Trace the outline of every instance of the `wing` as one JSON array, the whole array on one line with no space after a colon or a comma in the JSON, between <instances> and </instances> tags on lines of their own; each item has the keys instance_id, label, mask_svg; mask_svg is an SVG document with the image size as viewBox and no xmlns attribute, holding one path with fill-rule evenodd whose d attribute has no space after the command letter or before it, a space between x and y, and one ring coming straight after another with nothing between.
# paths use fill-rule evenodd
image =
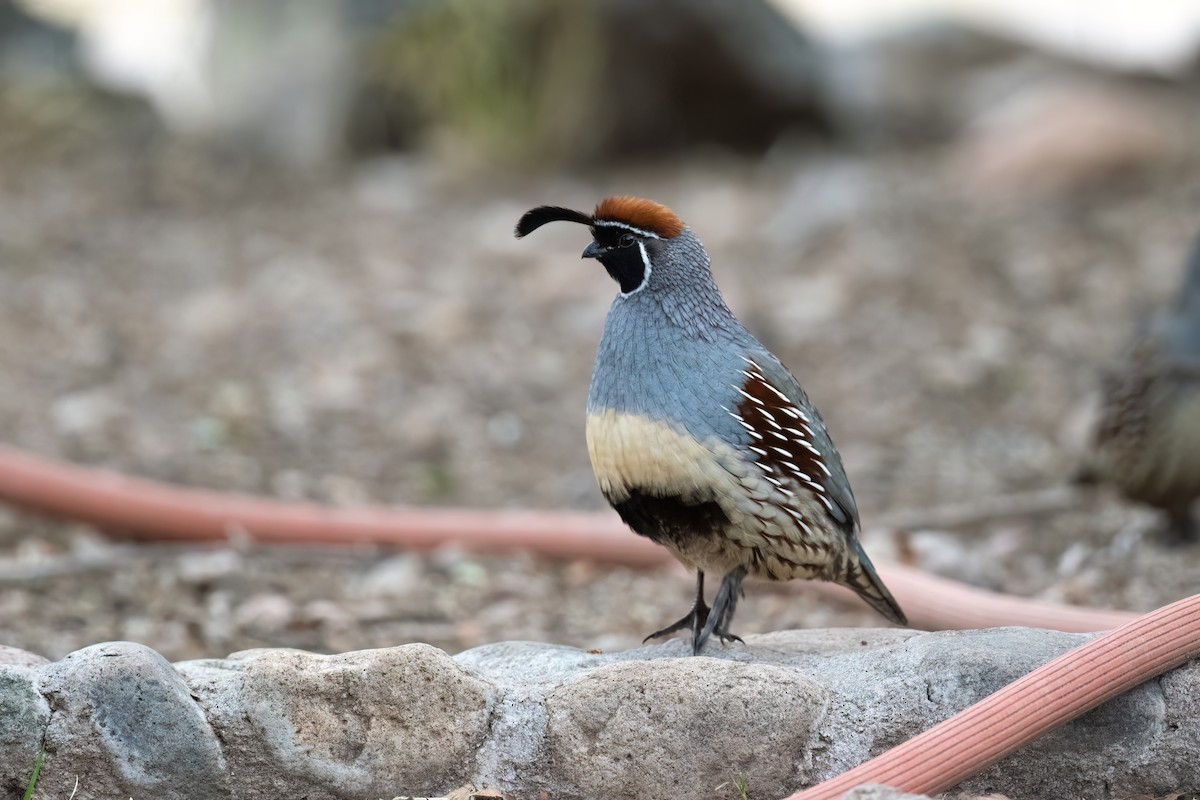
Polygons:
<instances>
[{"instance_id":1,"label":"wing","mask_svg":"<svg viewBox=\"0 0 1200 800\"><path fill-rule=\"evenodd\" d=\"M790 478L813 493L837 523L848 532L854 531L859 525L858 510L839 455L819 413L811 403L795 378L777 358L764 349L745 355L744 384L741 390L742 401L736 410L739 421L755 440L751 446L760 466L764 466L774 481Z\"/></svg>"}]
</instances>

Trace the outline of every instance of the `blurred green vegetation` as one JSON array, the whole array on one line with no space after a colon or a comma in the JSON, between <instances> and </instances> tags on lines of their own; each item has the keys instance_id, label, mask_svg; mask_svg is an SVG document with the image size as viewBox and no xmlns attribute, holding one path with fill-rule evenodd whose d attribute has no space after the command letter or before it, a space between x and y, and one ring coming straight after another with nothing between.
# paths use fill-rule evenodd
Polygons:
<instances>
[{"instance_id":1,"label":"blurred green vegetation","mask_svg":"<svg viewBox=\"0 0 1200 800\"><path fill-rule=\"evenodd\" d=\"M528 165L543 161L553 162L587 153L599 140L603 109L593 108L603 67L600 21L593 4L561 3L554 0L444 0L420 5L395 17L365 48L364 76L378 96L408 98L429 134L440 139L429 144L450 147L457 157Z\"/></svg>"}]
</instances>

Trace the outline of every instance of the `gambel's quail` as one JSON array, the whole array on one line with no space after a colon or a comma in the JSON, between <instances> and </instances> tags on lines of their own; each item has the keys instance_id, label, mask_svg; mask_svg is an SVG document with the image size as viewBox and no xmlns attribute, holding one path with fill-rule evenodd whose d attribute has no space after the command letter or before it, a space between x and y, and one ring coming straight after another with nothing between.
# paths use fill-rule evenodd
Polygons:
<instances>
[{"instance_id":1,"label":"gambel's quail","mask_svg":"<svg viewBox=\"0 0 1200 800\"><path fill-rule=\"evenodd\" d=\"M1122 362L1103 379L1101 416L1095 431L1093 452L1087 477L1098 478L1116 487L1128 499L1162 509L1167 515L1171 533L1178 541L1196 541L1198 529L1190 508L1200 493L1200 241L1196 242L1186 267L1184 281L1173 307L1153 320L1148 329L1136 338Z\"/></svg>"},{"instance_id":2,"label":"gambel's quail","mask_svg":"<svg viewBox=\"0 0 1200 800\"><path fill-rule=\"evenodd\" d=\"M891 622L906 624L905 616L876 573L858 541L858 511L839 456L821 418L792 374L731 314L712 278L708 254L690 229L667 207L644 199L615 196L602 201L591 215L548 205L528 211L515 226L519 238L554 220L588 225L593 237L582 257L597 259L619 286L598 348L587 406L586 437L592 465L604 496L633 531L667 547L684 565L697 571L696 596L691 612L677 622L649 635L647 640L689 629L695 655L714 632L723 641L740 640L729 628L746 575L778 580L820 578L850 587ZM724 576L710 611L704 600L704 575L715 571Z\"/></svg>"}]
</instances>

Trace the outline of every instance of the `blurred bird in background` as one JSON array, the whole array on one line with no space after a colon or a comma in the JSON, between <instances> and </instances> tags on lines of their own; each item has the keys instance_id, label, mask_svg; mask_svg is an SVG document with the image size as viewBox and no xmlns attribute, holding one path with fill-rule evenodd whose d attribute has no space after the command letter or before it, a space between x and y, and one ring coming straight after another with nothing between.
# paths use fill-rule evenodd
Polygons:
<instances>
[{"instance_id":1,"label":"blurred bird in background","mask_svg":"<svg viewBox=\"0 0 1200 800\"><path fill-rule=\"evenodd\" d=\"M1136 338L1121 361L1102 378L1102 409L1094 432L1093 449L1081 476L1082 481L1108 483L1128 499L1165 511L1170 536L1177 542L1196 542L1198 530L1191 506L1200 493L1200 239L1196 240L1186 265L1183 282L1172 307L1157 316Z\"/></svg>"}]
</instances>

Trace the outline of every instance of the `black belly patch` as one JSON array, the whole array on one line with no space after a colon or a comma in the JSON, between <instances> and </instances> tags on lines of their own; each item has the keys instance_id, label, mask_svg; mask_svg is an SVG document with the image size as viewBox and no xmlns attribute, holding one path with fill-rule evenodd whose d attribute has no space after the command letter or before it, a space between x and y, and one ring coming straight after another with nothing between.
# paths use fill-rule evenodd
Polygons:
<instances>
[{"instance_id":1,"label":"black belly patch","mask_svg":"<svg viewBox=\"0 0 1200 800\"><path fill-rule=\"evenodd\" d=\"M661 496L644 492L638 488L629 489L627 499L611 504L624 522L635 532L661 544L673 543L681 545L723 533L731 521L716 501L702 501L686 500L678 495Z\"/></svg>"}]
</instances>

